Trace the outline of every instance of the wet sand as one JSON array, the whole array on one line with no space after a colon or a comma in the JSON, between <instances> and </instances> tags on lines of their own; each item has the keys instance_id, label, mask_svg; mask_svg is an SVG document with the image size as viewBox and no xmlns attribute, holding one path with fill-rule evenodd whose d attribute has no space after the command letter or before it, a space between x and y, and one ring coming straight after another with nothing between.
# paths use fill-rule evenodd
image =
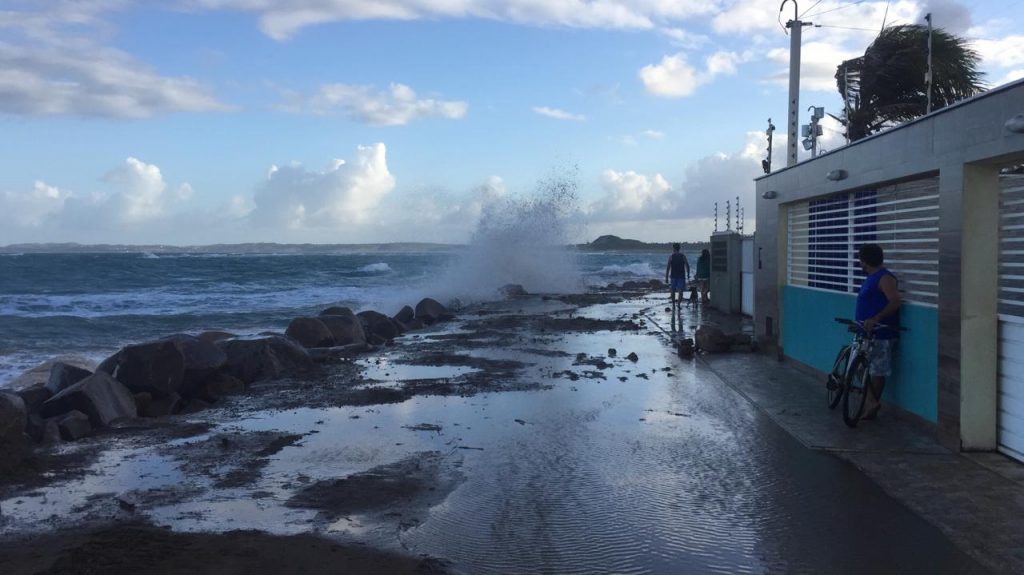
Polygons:
<instances>
[{"instance_id":1,"label":"wet sand","mask_svg":"<svg viewBox=\"0 0 1024 575\"><path fill-rule=\"evenodd\" d=\"M985 572L939 533L890 498L847 463L829 455L806 450L695 361L676 358L669 344L674 336L691 335L700 312L678 318L683 332L667 331L663 300L635 292L513 299L465 310L455 322L406 336L366 357L322 365L314 374L259 383L210 410L187 416L124 423L91 438L40 455L35 469L0 486L0 568L4 573L229 572L677 573L682 572Z\"/></svg>"}]
</instances>

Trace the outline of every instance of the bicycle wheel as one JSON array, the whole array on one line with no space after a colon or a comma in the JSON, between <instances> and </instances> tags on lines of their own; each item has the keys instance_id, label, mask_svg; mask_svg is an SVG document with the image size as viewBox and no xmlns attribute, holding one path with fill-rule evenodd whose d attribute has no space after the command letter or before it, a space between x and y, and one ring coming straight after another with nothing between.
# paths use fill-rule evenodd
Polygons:
<instances>
[{"instance_id":1,"label":"bicycle wheel","mask_svg":"<svg viewBox=\"0 0 1024 575\"><path fill-rule=\"evenodd\" d=\"M827 397L827 401L829 409L834 409L839 403L843 396L844 387L843 382L846 372L850 354L850 345L844 345L837 355L832 369L827 377L826 385Z\"/></svg>"},{"instance_id":2,"label":"bicycle wheel","mask_svg":"<svg viewBox=\"0 0 1024 575\"><path fill-rule=\"evenodd\" d=\"M865 357L858 356L853 359L853 365L849 372L849 376L844 384L845 392L843 399L843 420L851 428L856 426L862 414L867 395L869 391L870 382L869 363Z\"/></svg>"}]
</instances>

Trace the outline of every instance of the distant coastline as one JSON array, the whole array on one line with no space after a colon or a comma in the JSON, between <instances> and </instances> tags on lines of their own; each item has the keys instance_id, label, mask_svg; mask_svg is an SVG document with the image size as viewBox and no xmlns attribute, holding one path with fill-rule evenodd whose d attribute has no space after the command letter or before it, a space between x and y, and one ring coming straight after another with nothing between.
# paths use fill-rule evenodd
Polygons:
<instances>
[{"instance_id":1,"label":"distant coastline","mask_svg":"<svg viewBox=\"0 0 1024 575\"><path fill-rule=\"evenodd\" d=\"M217 244L194 246L184 246L157 244L153 245L97 244L61 243L28 243L0 246L0 254L56 254L79 253L141 253L164 254L307 254L356 253L379 252L385 253L442 251L461 248L465 244L447 244L420 242L374 243L362 244L288 244L257 242L259 243ZM605 234L590 242L571 246L581 252L632 251L671 251L671 243L650 243ZM700 251L709 247L708 242L683 242L682 247L684 252Z\"/></svg>"}]
</instances>

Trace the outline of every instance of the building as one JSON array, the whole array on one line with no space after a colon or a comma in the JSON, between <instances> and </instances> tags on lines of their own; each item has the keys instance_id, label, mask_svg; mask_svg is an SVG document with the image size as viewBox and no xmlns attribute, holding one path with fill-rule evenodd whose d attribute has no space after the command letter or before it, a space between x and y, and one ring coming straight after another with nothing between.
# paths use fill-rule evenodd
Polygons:
<instances>
[{"instance_id":1,"label":"building","mask_svg":"<svg viewBox=\"0 0 1024 575\"><path fill-rule=\"evenodd\" d=\"M877 243L886 250L886 265L898 276L905 301L901 321L908 330L900 340L895 374L887 386L885 399L936 430L945 444L962 450L997 450L1024 461L1024 174L1008 173L1024 162L1024 80L995 89L900 126L758 179L755 293L755 328L758 339L789 359L825 373L831 366L837 349L850 338L834 317L852 317L856 292L862 279L855 253L860 244Z\"/></svg>"}]
</instances>

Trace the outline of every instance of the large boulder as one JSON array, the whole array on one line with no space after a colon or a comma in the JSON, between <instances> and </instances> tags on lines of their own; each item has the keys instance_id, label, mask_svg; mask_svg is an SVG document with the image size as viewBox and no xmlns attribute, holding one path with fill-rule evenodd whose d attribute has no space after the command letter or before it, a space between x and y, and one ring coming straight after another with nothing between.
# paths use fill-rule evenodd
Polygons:
<instances>
[{"instance_id":1,"label":"large boulder","mask_svg":"<svg viewBox=\"0 0 1024 575\"><path fill-rule=\"evenodd\" d=\"M43 404L41 411L42 417L52 417L76 410L88 415L92 427L103 427L119 419L137 417L137 410L134 398L126 387L105 372L98 372L54 396Z\"/></svg>"},{"instance_id":2,"label":"large boulder","mask_svg":"<svg viewBox=\"0 0 1024 575\"><path fill-rule=\"evenodd\" d=\"M357 316L362 325L368 341L377 343L390 340L398 336L400 332L391 318L379 312L371 310L358 312Z\"/></svg>"},{"instance_id":3,"label":"large boulder","mask_svg":"<svg viewBox=\"0 0 1024 575\"><path fill-rule=\"evenodd\" d=\"M415 306L415 315L427 325L431 325L438 322L449 320L455 318L454 314L437 301L431 298L424 298Z\"/></svg>"},{"instance_id":4,"label":"large boulder","mask_svg":"<svg viewBox=\"0 0 1024 575\"><path fill-rule=\"evenodd\" d=\"M182 404L182 397L176 393L172 393L165 396L157 398L151 398L149 402L140 407L140 415L147 418L160 417L174 414L179 411Z\"/></svg>"},{"instance_id":5,"label":"large boulder","mask_svg":"<svg viewBox=\"0 0 1024 575\"><path fill-rule=\"evenodd\" d=\"M173 342L181 352L185 363L185 367L181 389L181 393L190 394L194 390L201 387L208 381L216 376L219 370L227 362L227 356L214 342L194 336L183 334L177 334L163 339Z\"/></svg>"},{"instance_id":6,"label":"large boulder","mask_svg":"<svg viewBox=\"0 0 1024 575\"><path fill-rule=\"evenodd\" d=\"M320 316L341 316L348 317L355 319L356 315L350 308L342 306L332 306L320 312Z\"/></svg>"},{"instance_id":7,"label":"large boulder","mask_svg":"<svg viewBox=\"0 0 1024 575\"><path fill-rule=\"evenodd\" d=\"M731 337L727 335L720 329L714 326L702 325L696 330L695 337L698 349L710 353L720 353L729 351L733 342Z\"/></svg>"},{"instance_id":8,"label":"large boulder","mask_svg":"<svg viewBox=\"0 0 1024 575\"><path fill-rule=\"evenodd\" d=\"M286 330L286 335L294 339L307 348L330 347L336 344L331 330L319 318L307 317L299 317L292 320L289 324Z\"/></svg>"},{"instance_id":9,"label":"large boulder","mask_svg":"<svg viewBox=\"0 0 1024 575\"><path fill-rule=\"evenodd\" d=\"M73 365L62 362L55 362L52 366L50 371L49 378L46 384L46 388L54 395L90 376L92 372Z\"/></svg>"},{"instance_id":10,"label":"large boulder","mask_svg":"<svg viewBox=\"0 0 1024 575\"><path fill-rule=\"evenodd\" d=\"M105 360L98 366L97 371L107 373L134 392L150 392L157 396L179 391L185 379L186 359L178 343L172 340L162 340L127 346Z\"/></svg>"},{"instance_id":11,"label":"large boulder","mask_svg":"<svg viewBox=\"0 0 1024 575\"><path fill-rule=\"evenodd\" d=\"M330 331L337 346L341 346L355 344L364 344L366 341L366 336L362 324L356 316L350 312L349 315L322 315L318 318Z\"/></svg>"},{"instance_id":12,"label":"large boulder","mask_svg":"<svg viewBox=\"0 0 1024 575\"><path fill-rule=\"evenodd\" d=\"M221 341L216 344L227 355L227 361L222 371L239 379L247 384L263 379L278 377L284 374L310 368L313 364L308 352L294 340L279 334L253 338L237 338Z\"/></svg>"},{"instance_id":13,"label":"large boulder","mask_svg":"<svg viewBox=\"0 0 1024 575\"><path fill-rule=\"evenodd\" d=\"M24 401L27 412L32 413L37 412L43 403L50 398L54 394L47 388L46 384L40 383L18 391L17 395Z\"/></svg>"},{"instance_id":14,"label":"large boulder","mask_svg":"<svg viewBox=\"0 0 1024 575\"><path fill-rule=\"evenodd\" d=\"M414 309L410 306L406 305L393 317L394 320L402 324L407 324L411 322L415 317L415 313Z\"/></svg>"},{"instance_id":15,"label":"large boulder","mask_svg":"<svg viewBox=\"0 0 1024 575\"><path fill-rule=\"evenodd\" d=\"M27 427L28 415L25 404L21 397L15 394L6 392L0 392L0 453L4 452L2 447L20 441Z\"/></svg>"},{"instance_id":16,"label":"large boulder","mask_svg":"<svg viewBox=\"0 0 1024 575\"><path fill-rule=\"evenodd\" d=\"M237 336L235 334L230 332L218 330L208 330L198 334L196 337L201 340L212 343Z\"/></svg>"}]
</instances>

